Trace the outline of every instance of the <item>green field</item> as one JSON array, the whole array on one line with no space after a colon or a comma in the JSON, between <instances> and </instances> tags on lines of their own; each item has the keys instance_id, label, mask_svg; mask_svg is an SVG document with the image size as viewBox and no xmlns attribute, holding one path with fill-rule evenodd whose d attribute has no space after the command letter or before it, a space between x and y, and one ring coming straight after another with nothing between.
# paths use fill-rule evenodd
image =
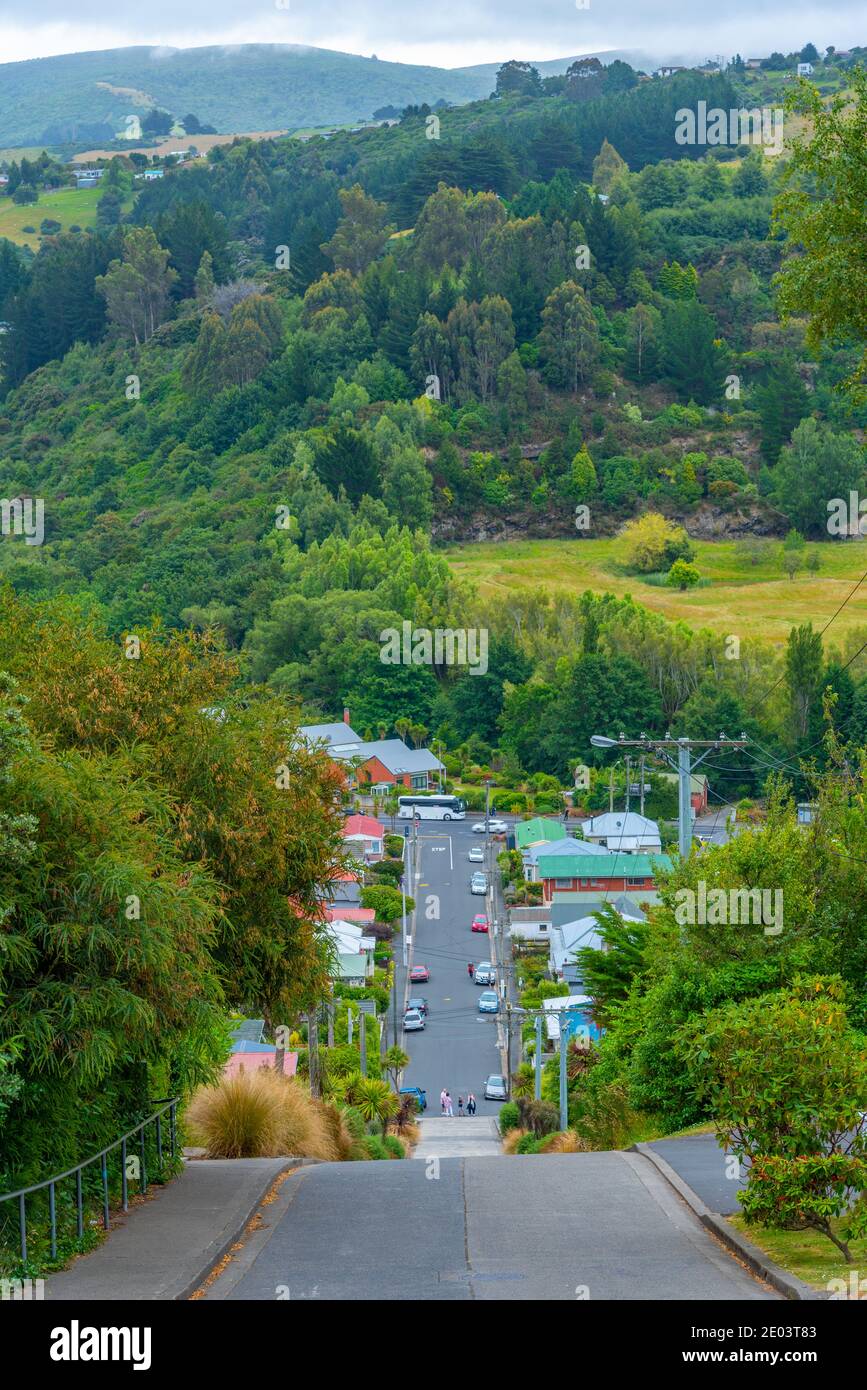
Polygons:
<instances>
[{"instance_id":1,"label":"green field","mask_svg":"<svg viewBox=\"0 0 867 1390\"><path fill-rule=\"evenodd\" d=\"M38 203L19 207L5 196L0 202L0 236L22 245L27 245L35 252L40 246L39 226L44 217L59 221L64 232L73 224L85 229L96 226L96 209L101 193L99 186L80 190L71 188L41 193ZM34 233L25 233L23 227L31 226L36 229Z\"/></svg>"},{"instance_id":2,"label":"green field","mask_svg":"<svg viewBox=\"0 0 867 1390\"><path fill-rule=\"evenodd\" d=\"M633 599L675 621L682 620L694 628L706 627L721 633L761 638L782 646L792 625L810 621L819 628L829 620L867 569L867 541L820 544L821 568L817 575L801 573L790 581L779 566L780 542L767 541L761 563L748 567L735 552L735 542L693 542L695 563L706 583L686 593L652 585L618 565L619 541L609 540L534 540L521 542L475 543L445 548L444 553L458 576L473 581L484 595L506 595L514 590L541 588L580 594L587 589L631 595ZM867 586L866 582L833 624L831 632L838 642L851 630L867 626Z\"/></svg>"}]
</instances>

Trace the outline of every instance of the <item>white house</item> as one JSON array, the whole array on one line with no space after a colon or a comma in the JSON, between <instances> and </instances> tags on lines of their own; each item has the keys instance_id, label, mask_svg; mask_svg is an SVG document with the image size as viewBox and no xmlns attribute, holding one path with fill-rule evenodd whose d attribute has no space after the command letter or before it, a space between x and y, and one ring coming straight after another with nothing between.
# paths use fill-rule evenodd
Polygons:
<instances>
[{"instance_id":1,"label":"white house","mask_svg":"<svg viewBox=\"0 0 867 1390\"><path fill-rule=\"evenodd\" d=\"M634 812L610 812L596 816L583 823L582 829L585 840L595 845L604 845L609 851L633 853L638 852L657 853L661 851L661 841L658 823Z\"/></svg>"},{"instance_id":2,"label":"white house","mask_svg":"<svg viewBox=\"0 0 867 1390\"><path fill-rule=\"evenodd\" d=\"M797 76L812 76L814 70L812 64L808 62L799 62L797 66Z\"/></svg>"},{"instance_id":3,"label":"white house","mask_svg":"<svg viewBox=\"0 0 867 1390\"><path fill-rule=\"evenodd\" d=\"M515 905L509 909L509 935L515 940L549 940L551 931L551 907L539 905Z\"/></svg>"}]
</instances>

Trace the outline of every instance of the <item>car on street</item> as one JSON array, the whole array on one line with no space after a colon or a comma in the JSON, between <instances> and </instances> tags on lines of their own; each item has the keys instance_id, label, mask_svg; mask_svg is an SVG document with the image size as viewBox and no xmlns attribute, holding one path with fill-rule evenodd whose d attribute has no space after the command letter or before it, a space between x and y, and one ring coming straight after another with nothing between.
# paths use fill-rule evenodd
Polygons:
<instances>
[{"instance_id":1,"label":"car on street","mask_svg":"<svg viewBox=\"0 0 867 1390\"><path fill-rule=\"evenodd\" d=\"M490 1074L485 1081L484 1094L485 1099L498 1100L506 1101L506 1089L505 1080L503 1076L499 1074Z\"/></svg>"},{"instance_id":2,"label":"car on street","mask_svg":"<svg viewBox=\"0 0 867 1390\"><path fill-rule=\"evenodd\" d=\"M420 964L413 966L410 970L409 975L410 981L415 983L426 982L430 981L430 972L426 965Z\"/></svg>"},{"instance_id":3,"label":"car on street","mask_svg":"<svg viewBox=\"0 0 867 1390\"><path fill-rule=\"evenodd\" d=\"M426 997L420 996L412 996L407 1002L406 1006L407 1010L415 1009L426 1017L430 1011Z\"/></svg>"},{"instance_id":4,"label":"car on street","mask_svg":"<svg viewBox=\"0 0 867 1390\"><path fill-rule=\"evenodd\" d=\"M495 990L485 990L478 999L478 1008L480 1012L494 1014L499 1012L499 998Z\"/></svg>"},{"instance_id":5,"label":"car on street","mask_svg":"<svg viewBox=\"0 0 867 1390\"><path fill-rule=\"evenodd\" d=\"M418 1009L408 1009L404 1015L403 1024L403 1032L424 1030L425 1025L425 1020L423 1015Z\"/></svg>"},{"instance_id":6,"label":"car on street","mask_svg":"<svg viewBox=\"0 0 867 1390\"><path fill-rule=\"evenodd\" d=\"M496 818L491 818L488 822L488 828L492 834L498 834L506 833L508 828L507 824L504 820ZM486 834L486 826L484 821L473 824L472 828L472 832L478 834Z\"/></svg>"},{"instance_id":7,"label":"car on street","mask_svg":"<svg viewBox=\"0 0 867 1390\"><path fill-rule=\"evenodd\" d=\"M476 871L471 878L470 891L472 895L485 895L487 891L487 882L485 874Z\"/></svg>"},{"instance_id":8,"label":"car on street","mask_svg":"<svg viewBox=\"0 0 867 1390\"><path fill-rule=\"evenodd\" d=\"M495 974L493 966L490 962L483 962L476 965L473 978L475 984L479 985L490 986L495 982Z\"/></svg>"},{"instance_id":9,"label":"car on street","mask_svg":"<svg viewBox=\"0 0 867 1390\"><path fill-rule=\"evenodd\" d=\"M426 1091L422 1088L416 1087L405 1087L400 1089L399 1095L412 1097L415 1101L419 1111L425 1111L427 1107Z\"/></svg>"},{"instance_id":10,"label":"car on street","mask_svg":"<svg viewBox=\"0 0 867 1390\"><path fill-rule=\"evenodd\" d=\"M473 846L468 853L468 861L475 863L484 863L484 849L480 846Z\"/></svg>"},{"instance_id":11,"label":"car on street","mask_svg":"<svg viewBox=\"0 0 867 1390\"><path fill-rule=\"evenodd\" d=\"M488 922L485 913L476 913L472 920L471 931L473 932L488 933Z\"/></svg>"}]
</instances>

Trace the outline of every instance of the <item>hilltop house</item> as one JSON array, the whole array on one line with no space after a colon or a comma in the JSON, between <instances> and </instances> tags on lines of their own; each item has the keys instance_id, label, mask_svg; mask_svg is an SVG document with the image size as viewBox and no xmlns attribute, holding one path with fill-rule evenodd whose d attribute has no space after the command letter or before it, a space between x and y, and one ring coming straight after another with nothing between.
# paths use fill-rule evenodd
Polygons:
<instances>
[{"instance_id":1,"label":"hilltop house","mask_svg":"<svg viewBox=\"0 0 867 1390\"><path fill-rule=\"evenodd\" d=\"M812 63L807 62L799 62L797 66L797 76L812 76L814 71Z\"/></svg>"}]
</instances>

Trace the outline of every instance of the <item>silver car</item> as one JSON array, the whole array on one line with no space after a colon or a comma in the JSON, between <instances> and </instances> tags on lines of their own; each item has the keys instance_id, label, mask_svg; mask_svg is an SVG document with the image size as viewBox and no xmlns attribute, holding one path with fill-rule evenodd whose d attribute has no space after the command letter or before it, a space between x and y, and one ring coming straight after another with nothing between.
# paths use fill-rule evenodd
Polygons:
<instances>
[{"instance_id":1,"label":"silver car","mask_svg":"<svg viewBox=\"0 0 867 1390\"><path fill-rule=\"evenodd\" d=\"M496 979L494 969L490 964L480 963L475 968L473 978L475 984L490 987L496 983Z\"/></svg>"},{"instance_id":2,"label":"silver car","mask_svg":"<svg viewBox=\"0 0 867 1390\"><path fill-rule=\"evenodd\" d=\"M492 1074L487 1077L485 1084L484 1093L485 1099L504 1101L507 1099L507 1093L505 1079L501 1074Z\"/></svg>"},{"instance_id":3,"label":"silver car","mask_svg":"<svg viewBox=\"0 0 867 1390\"><path fill-rule=\"evenodd\" d=\"M403 1023L403 1032L424 1030L425 1026L425 1022L424 1015L417 1009L410 1009L405 1012Z\"/></svg>"},{"instance_id":4,"label":"silver car","mask_svg":"<svg viewBox=\"0 0 867 1390\"><path fill-rule=\"evenodd\" d=\"M487 891L487 882L486 877L483 873L477 872L473 874L470 887L470 891L472 895L486 895Z\"/></svg>"}]
</instances>

